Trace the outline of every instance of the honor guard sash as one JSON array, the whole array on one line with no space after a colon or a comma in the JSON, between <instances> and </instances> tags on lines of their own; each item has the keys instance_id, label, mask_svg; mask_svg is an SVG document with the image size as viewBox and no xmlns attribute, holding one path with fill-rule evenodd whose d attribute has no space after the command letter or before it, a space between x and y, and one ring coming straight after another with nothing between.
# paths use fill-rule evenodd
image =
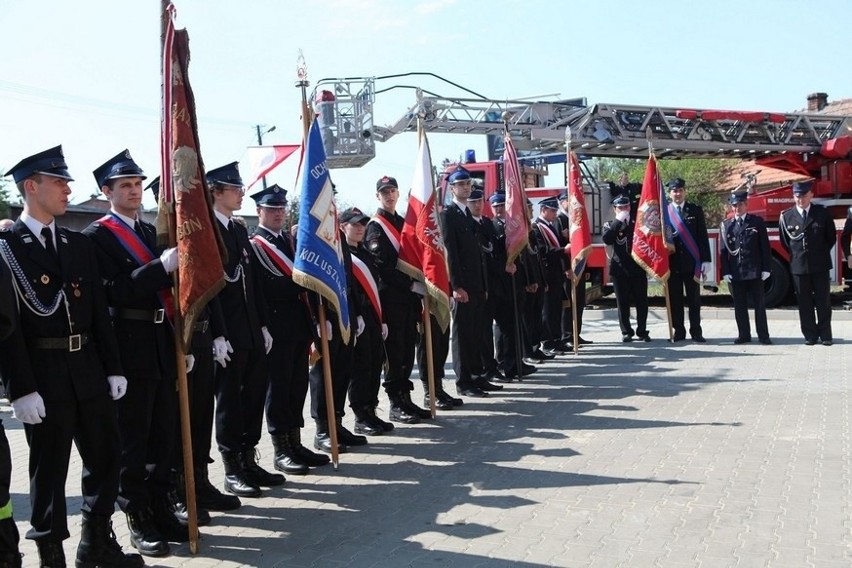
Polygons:
<instances>
[{"instance_id":1,"label":"honor guard sash","mask_svg":"<svg viewBox=\"0 0 852 568\"><path fill-rule=\"evenodd\" d=\"M129 255L136 261L139 266L143 266L156 259L153 253L148 246L133 229L113 213L111 213L96 221L102 226L108 229ZM171 289L162 289L157 292L158 298L170 322L174 323L174 304Z\"/></svg>"},{"instance_id":2,"label":"honor guard sash","mask_svg":"<svg viewBox=\"0 0 852 568\"><path fill-rule=\"evenodd\" d=\"M378 223L397 252L400 250L400 242L401 234L391 222L381 215L374 215L369 221Z\"/></svg>"},{"instance_id":3,"label":"honor guard sash","mask_svg":"<svg viewBox=\"0 0 852 568\"><path fill-rule=\"evenodd\" d=\"M250 240L266 254L266 255L284 275L292 279L293 271L293 261L284 254L280 249L270 242L264 237L260 235L254 235Z\"/></svg>"},{"instance_id":4,"label":"honor guard sash","mask_svg":"<svg viewBox=\"0 0 852 568\"><path fill-rule=\"evenodd\" d=\"M551 247L556 248L562 248L559 242L558 238L547 222L539 218L536 219L536 224L539 228L542 235Z\"/></svg>"},{"instance_id":5,"label":"honor guard sash","mask_svg":"<svg viewBox=\"0 0 852 568\"><path fill-rule=\"evenodd\" d=\"M351 257L353 273L356 279L366 294L378 318L379 323L383 321L382 316L382 309L377 284L368 266L359 258L354 253Z\"/></svg>"},{"instance_id":6,"label":"honor guard sash","mask_svg":"<svg viewBox=\"0 0 852 568\"><path fill-rule=\"evenodd\" d=\"M685 224L675 205L671 202L668 206L669 216L674 228L684 244L687 251L694 260L695 265L694 270L694 280L700 283L701 279L701 262L699 248L693 236Z\"/></svg>"}]
</instances>

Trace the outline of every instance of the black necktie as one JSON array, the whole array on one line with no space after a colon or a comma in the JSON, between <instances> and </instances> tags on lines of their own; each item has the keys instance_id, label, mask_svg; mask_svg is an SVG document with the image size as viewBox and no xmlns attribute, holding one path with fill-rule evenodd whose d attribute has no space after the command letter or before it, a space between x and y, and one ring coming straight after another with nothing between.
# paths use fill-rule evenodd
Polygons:
<instances>
[{"instance_id":1,"label":"black necktie","mask_svg":"<svg viewBox=\"0 0 852 568\"><path fill-rule=\"evenodd\" d=\"M473 217L471 212L469 208L466 208L465 211L466 211L466 215L468 219L472 219Z\"/></svg>"},{"instance_id":2,"label":"black necktie","mask_svg":"<svg viewBox=\"0 0 852 568\"><path fill-rule=\"evenodd\" d=\"M45 226L41 231L41 235L45 242L45 247L48 253L56 260L58 260L58 255L53 239L53 233L49 226Z\"/></svg>"},{"instance_id":3,"label":"black necktie","mask_svg":"<svg viewBox=\"0 0 852 568\"><path fill-rule=\"evenodd\" d=\"M142 229L141 225L138 220L134 222L134 230L137 235L144 240L145 240L145 234Z\"/></svg>"},{"instance_id":4,"label":"black necktie","mask_svg":"<svg viewBox=\"0 0 852 568\"><path fill-rule=\"evenodd\" d=\"M802 217L804 222L806 222L808 213L806 209L803 209L802 212Z\"/></svg>"}]
</instances>

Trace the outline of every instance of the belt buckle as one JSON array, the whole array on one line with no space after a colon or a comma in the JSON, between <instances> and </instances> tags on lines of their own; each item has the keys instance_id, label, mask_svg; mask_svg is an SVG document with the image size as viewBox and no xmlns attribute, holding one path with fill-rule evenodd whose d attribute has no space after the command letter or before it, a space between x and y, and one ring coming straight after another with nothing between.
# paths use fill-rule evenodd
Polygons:
<instances>
[{"instance_id":1,"label":"belt buckle","mask_svg":"<svg viewBox=\"0 0 852 568\"><path fill-rule=\"evenodd\" d=\"M154 311L154 323L157 324L161 323L164 321L165 311L164 309L158 309Z\"/></svg>"},{"instance_id":2,"label":"belt buckle","mask_svg":"<svg viewBox=\"0 0 852 568\"><path fill-rule=\"evenodd\" d=\"M69 352L76 352L81 350L82 346L82 338L81 334L76 334L68 337L68 348Z\"/></svg>"}]
</instances>

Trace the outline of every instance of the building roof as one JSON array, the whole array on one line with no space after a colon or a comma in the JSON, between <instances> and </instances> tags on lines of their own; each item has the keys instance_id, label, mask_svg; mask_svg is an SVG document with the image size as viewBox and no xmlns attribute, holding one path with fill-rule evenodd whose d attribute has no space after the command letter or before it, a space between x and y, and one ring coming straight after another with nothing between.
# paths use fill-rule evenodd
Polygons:
<instances>
[{"instance_id":1,"label":"building roof","mask_svg":"<svg viewBox=\"0 0 852 568\"><path fill-rule=\"evenodd\" d=\"M732 167L730 173L726 179L720 186L719 190L731 191L744 182L746 174L757 174L755 189L762 191L784 186L801 180L808 179L808 177L779 169L757 165L752 159L738 163ZM852 116L852 97L827 103L825 107L817 112L821 114L847 116ZM796 112L808 112L806 108Z\"/></svg>"}]
</instances>

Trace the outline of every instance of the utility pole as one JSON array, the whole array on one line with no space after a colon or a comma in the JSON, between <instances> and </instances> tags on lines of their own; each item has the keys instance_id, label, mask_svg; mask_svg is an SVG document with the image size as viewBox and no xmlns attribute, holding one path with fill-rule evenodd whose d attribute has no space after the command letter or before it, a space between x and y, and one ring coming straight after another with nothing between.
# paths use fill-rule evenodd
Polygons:
<instances>
[{"instance_id":1,"label":"utility pole","mask_svg":"<svg viewBox=\"0 0 852 568\"><path fill-rule=\"evenodd\" d=\"M277 128L274 125L264 131L261 130L267 126L265 125L257 124L256 127L257 141L259 146L263 146L263 135L273 132ZM264 190L267 189L267 185L266 176L262 176L262 186Z\"/></svg>"}]
</instances>

